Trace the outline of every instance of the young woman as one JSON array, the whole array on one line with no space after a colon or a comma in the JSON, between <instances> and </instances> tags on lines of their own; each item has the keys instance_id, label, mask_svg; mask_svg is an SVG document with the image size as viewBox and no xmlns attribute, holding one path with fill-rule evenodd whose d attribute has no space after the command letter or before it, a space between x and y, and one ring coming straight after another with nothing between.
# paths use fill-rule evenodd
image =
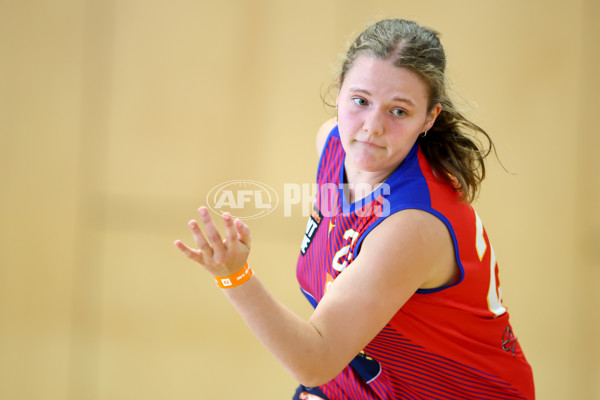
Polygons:
<instances>
[{"instance_id":1,"label":"young woman","mask_svg":"<svg viewBox=\"0 0 600 400\"><path fill-rule=\"evenodd\" d=\"M495 255L479 217L470 205L485 174L483 160L489 151L482 150L472 136L477 133L490 140L486 133L457 112L447 94L444 75L445 55L437 33L412 22L398 19L381 21L367 28L350 46L338 76L337 119L326 123L318 133L317 146L321 156L317 173L318 193L301 247L296 273L303 292L316 309L306 322L273 298L246 264L250 248L250 229L241 221L224 214L225 238L221 236L204 206L198 209L205 234L194 219L189 224L198 249L191 248L177 240L175 246L214 275L228 298L260 340L300 383L295 399L405 399L470 398L495 399L534 398L533 374L513 331L506 309L501 301Z\"/></svg>"}]
</instances>

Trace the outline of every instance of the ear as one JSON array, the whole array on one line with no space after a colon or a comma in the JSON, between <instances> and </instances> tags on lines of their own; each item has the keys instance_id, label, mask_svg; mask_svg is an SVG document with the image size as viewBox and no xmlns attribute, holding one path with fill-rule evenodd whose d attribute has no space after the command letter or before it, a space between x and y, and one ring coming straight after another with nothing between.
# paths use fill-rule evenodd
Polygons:
<instances>
[{"instance_id":1,"label":"ear","mask_svg":"<svg viewBox=\"0 0 600 400\"><path fill-rule=\"evenodd\" d=\"M437 103L428 113L425 123L423 131L427 131L431 129L431 128L434 124L436 119L440 113L442 109L441 103Z\"/></svg>"}]
</instances>

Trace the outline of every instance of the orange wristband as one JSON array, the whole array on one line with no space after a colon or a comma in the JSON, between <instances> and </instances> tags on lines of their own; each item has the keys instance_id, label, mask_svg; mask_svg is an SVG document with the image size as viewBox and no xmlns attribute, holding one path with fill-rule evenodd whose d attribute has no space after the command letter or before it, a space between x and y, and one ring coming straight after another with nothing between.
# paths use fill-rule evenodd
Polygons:
<instances>
[{"instance_id":1,"label":"orange wristband","mask_svg":"<svg viewBox=\"0 0 600 400\"><path fill-rule=\"evenodd\" d=\"M252 270L247 263L240 270L233 274L228 276L218 277L214 277L216 282L219 287L223 289L227 289L239 286L248 281L253 274Z\"/></svg>"}]
</instances>

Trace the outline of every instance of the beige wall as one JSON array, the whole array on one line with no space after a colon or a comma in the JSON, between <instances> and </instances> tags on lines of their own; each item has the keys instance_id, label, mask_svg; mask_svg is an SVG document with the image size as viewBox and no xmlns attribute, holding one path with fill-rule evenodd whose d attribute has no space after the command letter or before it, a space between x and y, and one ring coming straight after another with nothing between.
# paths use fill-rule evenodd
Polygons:
<instances>
[{"instance_id":1,"label":"beige wall","mask_svg":"<svg viewBox=\"0 0 600 400\"><path fill-rule=\"evenodd\" d=\"M330 83L333 62L351 34L378 18L392 16L411 18L440 30L448 53L450 78L471 107L467 112L493 135L507 173L493 159L477 208L494 242L501 269L503 294L519 338L533 367L539 399L600 398L599 299L594 290L600 278L600 227L599 138L591 121L597 116L600 63L598 49L600 7L595 0L536 1L307 1L71 0L0 2L0 399L194 399L289 398L296 384L252 336L205 273L180 256L170 243L177 238L187 239L186 223L212 186L231 179L255 179L280 190L286 182L311 182L315 169L314 132L331 113L321 105L320 93ZM280 208L269 216L252 222L254 250L250 260L268 288L304 317L311 311L296 287L294 265L305 221L299 212L287 219Z\"/></svg>"}]
</instances>

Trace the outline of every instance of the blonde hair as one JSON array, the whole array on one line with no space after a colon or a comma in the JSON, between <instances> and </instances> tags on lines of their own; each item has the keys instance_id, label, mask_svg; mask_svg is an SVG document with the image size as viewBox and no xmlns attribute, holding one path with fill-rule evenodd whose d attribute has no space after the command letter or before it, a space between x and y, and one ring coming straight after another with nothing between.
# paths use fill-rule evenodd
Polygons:
<instances>
[{"instance_id":1,"label":"blonde hair","mask_svg":"<svg viewBox=\"0 0 600 400\"><path fill-rule=\"evenodd\" d=\"M445 74L446 60L445 53L437 31L419 25L415 22L399 19L389 19L380 21L370 26L357 37L349 47L342 61L338 76L338 86L342 84L348 72L358 57L365 54L388 60L398 67L413 71L420 76L429 89L428 112L437 104L441 104L442 109L433 126L425 135L418 138L422 152L432 167L437 178L450 185L461 194L461 200L471 202L475 199L486 173L484 159L494 150L494 145L489 135L480 127L466 118L457 110L449 96ZM485 150L476 135L488 141Z\"/></svg>"}]
</instances>

